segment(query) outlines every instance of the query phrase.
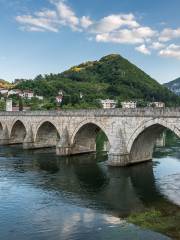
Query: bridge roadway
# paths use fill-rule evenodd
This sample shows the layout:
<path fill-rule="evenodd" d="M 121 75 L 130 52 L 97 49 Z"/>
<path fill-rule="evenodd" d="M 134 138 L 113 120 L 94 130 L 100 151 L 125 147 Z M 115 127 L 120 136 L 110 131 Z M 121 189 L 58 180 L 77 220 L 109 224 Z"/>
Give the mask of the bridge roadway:
<path fill-rule="evenodd" d="M 56 147 L 56 153 L 61 156 L 86 153 L 92 152 L 96 151 L 96 136 L 99 131 L 103 131 L 106 135 L 108 139 L 110 148 L 108 152 L 108 164 L 111 166 L 124 166 L 140 162 L 151 160 L 155 143 L 160 134 L 166 129 L 169 129 L 179 137 L 180 135 L 180 108 L 139 108 L 135 109 L 116 109 L 76 110 L 48 111 L 14 112 L 0 112 L 0 145 L 19 144 L 23 144 L 23 149 L 30 149 L 50 147 Z"/>

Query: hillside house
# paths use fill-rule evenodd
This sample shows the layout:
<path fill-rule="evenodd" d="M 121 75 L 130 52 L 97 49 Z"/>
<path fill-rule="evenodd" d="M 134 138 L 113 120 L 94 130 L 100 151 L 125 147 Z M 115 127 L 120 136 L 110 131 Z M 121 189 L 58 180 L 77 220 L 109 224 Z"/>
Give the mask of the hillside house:
<path fill-rule="evenodd" d="M 160 108 L 164 108 L 165 107 L 165 103 L 163 102 L 151 102 L 147 105 L 150 107 Z"/>
<path fill-rule="evenodd" d="M 8 93 L 8 89 L 0 88 L 0 94 L 5 95 L 9 94 Z"/>
<path fill-rule="evenodd" d="M 101 106 L 102 104 L 103 109 L 111 109 L 116 108 L 117 104 L 117 101 L 116 100 L 106 99 L 104 100 L 100 100 Z"/>
<path fill-rule="evenodd" d="M 23 93 L 23 96 L 22 97 L 29 99 L 33 98 L 34 96 L 34 95 L 33 91 L 27 90 L 26 89 Z"/>
<path fill-rule="evenodd" d="M 61 102 L 62 104 L 63 96 L 61 95 L 57 96 L 56 97 L 56 102 L 60 104 Z"/>
<path fill-rule="evenodd" d="M 123 109 L 127 109 L 136 108 L 137 107 L 137 103 L 134 101 L 123 101 L 125 102 L 121 102 L 122 107 Z"/>

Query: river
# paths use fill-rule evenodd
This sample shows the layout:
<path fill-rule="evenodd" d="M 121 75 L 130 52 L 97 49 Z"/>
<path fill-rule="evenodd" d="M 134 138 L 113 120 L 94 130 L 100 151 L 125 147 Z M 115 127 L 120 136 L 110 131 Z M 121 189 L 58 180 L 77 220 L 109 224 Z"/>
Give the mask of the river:
<path fill-rule="evenodd" d="M 57 157 L 53 150 L 48 149 L 32 151 L 22 150 L 21 146 L 0 146 L 0 240 L 7 240 L 14 239 L 21 240 L 85 240 L 97 239 L 108 240 L 115 240 L 119 239 L 124 240 L 165 240 L 170 238 L 162 234 L 152 231 L 143 229 L 124 220 L 125 217 L 134 212 L 140 212 L 145 209 L 164 204 L 170 208 L 178 207 L 180 204 L 180 153 L 179 148 L 180 144 L 178 141 L 175 145 L 161 149 L 156 149 L 153 161 L 125 168 L 107 168 L 105 161 L 108 157 L 104 154 L 98 155 L 93 154 L 66 158 Z"/>

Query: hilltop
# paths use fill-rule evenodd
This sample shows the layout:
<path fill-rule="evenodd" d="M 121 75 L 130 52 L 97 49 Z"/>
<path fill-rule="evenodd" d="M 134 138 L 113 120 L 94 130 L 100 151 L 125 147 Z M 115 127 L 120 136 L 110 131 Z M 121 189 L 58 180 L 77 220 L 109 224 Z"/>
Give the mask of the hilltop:
<path fill-rule="evenodd" d="M 121 56 L 116 54 L 112 54 L 102 58 L 98 61 L 89 61 L 73 67 L 59 74 L 51 74 L 43 76 L 41 74 L 32 80 L 23 80 L 14 87 L 24 90 L 26 89 L 35 91 L 35 94 L 42 95 L 51 102 L 53 102 L 54 97 L 58 95 L 58 91 L 61 90 L 64 92 L 64 105 L 79 107 L 92 107 L 97 106 L 97 99 L 106 99 L 108 98 L 117 99 L 119 102 L 123 100 L 139 100 L 143 102 L 148 101 L 163 101 L 169 106 L 176 105 L 180 105 L 180 98 L 178 97 L 147 74 L 129 61 Z M 78 98 L 80 91 L 83 95 L 83 99 Z"/>
<path fill-rule="evenodd" d="M 9 82 L 5 80 L 1 79 L 0 80 L 0 88 L 11 88 L 13 85 Z"/>
<path fill-rule="evenodd" d="M 177 95 L 180 96 L 180 78 L 178 78 L 174 80 L 164 84 L 165 87 L 166 85 L 166 87 Z"/>

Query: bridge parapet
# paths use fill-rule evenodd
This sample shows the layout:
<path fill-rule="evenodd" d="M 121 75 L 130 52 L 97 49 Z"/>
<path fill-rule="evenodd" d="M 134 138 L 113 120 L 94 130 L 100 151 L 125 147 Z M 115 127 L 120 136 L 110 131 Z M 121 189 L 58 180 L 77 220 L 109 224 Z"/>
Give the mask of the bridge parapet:
<path fill-rule="evenodd" d="M 144 108 L 124 109 L 120 108 L 112 109 L 91 109 L 73 110 L 69 110 L 49 111 L 29 111 L 11 112 L 0 111 L 0 116 L 58 116 L 70 116 L 68 117 L 77 116 L 92 116 L 96 117 L 107 116 L 132 117 L 180 117 L 180 108 L 153 108 L 147 107 L 149 108 Z"/>

